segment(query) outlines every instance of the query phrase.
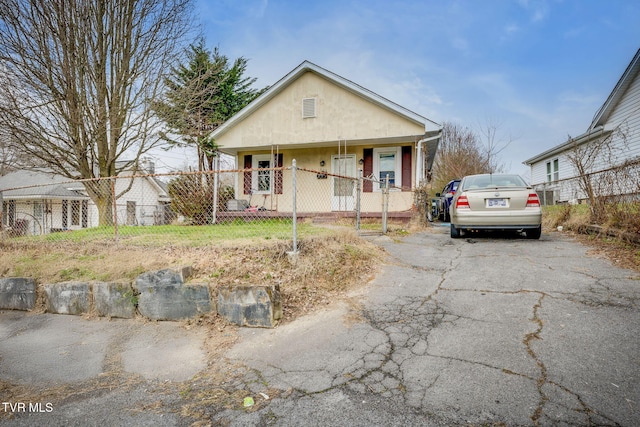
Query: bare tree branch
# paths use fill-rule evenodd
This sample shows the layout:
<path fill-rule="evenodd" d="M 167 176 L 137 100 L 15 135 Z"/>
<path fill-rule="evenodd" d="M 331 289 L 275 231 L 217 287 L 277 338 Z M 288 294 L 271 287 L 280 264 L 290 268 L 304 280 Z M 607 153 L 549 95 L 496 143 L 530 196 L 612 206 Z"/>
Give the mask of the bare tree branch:
<path fill-rule="evenodd" d="M 16 148 L 30 159 L 47 166 L 55 172 L 70 178 L 89 178 L 113 176 L 135 163 L 139 157 L 161 142 L 157 132 L 159 124 L 149 104 L 162 92 L 164 73 L 171 68 L 181 51 L 190 27 L 191 0 L 3 0 L 0 4 L 0 112 L 0 124 L 6 128 Z M 87 181 L 87 192 L 100 209 L 100 224 L 111 223 L 111 194 Z"/>

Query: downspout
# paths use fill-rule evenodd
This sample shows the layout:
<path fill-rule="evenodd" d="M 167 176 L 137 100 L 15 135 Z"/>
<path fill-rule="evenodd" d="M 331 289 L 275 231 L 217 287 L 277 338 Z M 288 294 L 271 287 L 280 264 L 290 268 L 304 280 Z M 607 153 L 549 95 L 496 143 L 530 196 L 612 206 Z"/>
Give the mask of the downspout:
<path fill-rule="evenodd" d="M 423 143 L 438 139 L 441 137 L 441 133 L 437 135 L 432 137 L 422 139 L 417 142 L 417 146 L 416 148 L 417 152 L 416 157 L 416 177 L 415 182 L 417 187 L 421 186 L 425 178 L 425 174 L 423 166 L 424 166 L 424 161 L 422 157 L 423 155 L 423 151 L 422 147 Z"/>

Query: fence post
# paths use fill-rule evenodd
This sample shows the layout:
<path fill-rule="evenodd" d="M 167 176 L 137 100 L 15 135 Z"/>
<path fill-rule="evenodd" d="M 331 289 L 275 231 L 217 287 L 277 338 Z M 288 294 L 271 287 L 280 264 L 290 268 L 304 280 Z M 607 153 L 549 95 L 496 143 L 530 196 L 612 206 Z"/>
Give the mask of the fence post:
<path fill-rule="evenodd" d="M 214 176 L 213 201 L 212 224 L 216 224 L 217 220 L 218 200 L 218 196 L 219 174 L 219 156 L 216 152 L 216 156 L 214 158 Z"/>
<path fill-rule="evenodd" d="M 388 208 L 389 186 L 389 175 L 387 174 L 385 178 L 385 183 L 383 191 L 382 204 L 382 220 L 383 234 L 387 234 L 387 226 Z"/>
<path fill-rule="evenodd" d="M 356 231 L 360 231 L 361 219 L 361 193 L 362 185 L 363 173 L 362 169 L 358 169 L 358 176 L 356 192 Z"/>
<path fill-rule="evenodd" d="M 115 242 L 119 244 L 119 233 L 118 226 L 116 196 L 115 190 L 116 178 L 114 177 L 110 179 L 111 183 L 111 194 L 112 200 L 113 218 L 115 238 Z"/>
<path fill-rule="evenodd" d="M 4 229 L 3 210 L 3 193 L 4 192 L 0 191 L 0 241 L 4 242 Z"/>
<path fill-rule="evenodd" d="M 293 243 L 292 251 L 294 254 L 298 252 L 297 245 L 297 183 L 296 174 L 297 166 L 296 159 L 293 159 L 292 164 L 292 221 Z"/>

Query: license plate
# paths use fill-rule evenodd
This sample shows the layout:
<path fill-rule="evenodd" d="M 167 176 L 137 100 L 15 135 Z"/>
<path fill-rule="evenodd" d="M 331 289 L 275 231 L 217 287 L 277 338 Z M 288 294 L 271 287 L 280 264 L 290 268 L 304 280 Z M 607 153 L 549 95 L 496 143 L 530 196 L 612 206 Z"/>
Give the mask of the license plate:
<path fill-rule="evenodd" d="M 500 199 L 487 199 L 487 207 L 491 208 L 492 207 L 507 207 L 507 200 L 503 198 L 498 198 Z"/>

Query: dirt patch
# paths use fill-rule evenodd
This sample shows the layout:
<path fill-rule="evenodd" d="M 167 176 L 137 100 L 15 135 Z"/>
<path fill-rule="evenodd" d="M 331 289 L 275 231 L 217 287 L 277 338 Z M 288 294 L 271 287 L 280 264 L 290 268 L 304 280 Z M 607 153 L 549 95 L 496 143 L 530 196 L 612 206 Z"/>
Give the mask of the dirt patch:
<path fill-rule="evenodd" d="M 640 246 L 615 238 L 593 234 L 573 233 L 576 238 L 583 243 L 591 247 L 588 253 L 593 256 L 605 258 L 612 262 L 616 266 L 640 272 Z"/>
<path fill-rule="evenodd" d="M 560 226 L 578 240 L 591 247 L 590 254 L 608 259 L 615 265 L 636 271 L 640 271 L 640 245 L 631 240 L 618 237 L 613 237 L 607 232 L 611 230 L 611 225 L 605 225 L 600 228 L 600 232 L 594 232 L 588 205 L 557 205 L 544 208 L 543 214 L 543 229 L 547 232 L 555 231 Z M 613 235 L 638 234 L 633 231 L 638 228 L 637 219 L 635 225 L 614 229 Z"/>

